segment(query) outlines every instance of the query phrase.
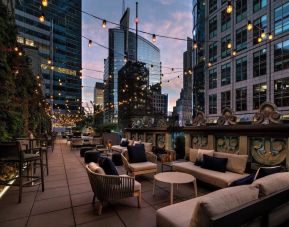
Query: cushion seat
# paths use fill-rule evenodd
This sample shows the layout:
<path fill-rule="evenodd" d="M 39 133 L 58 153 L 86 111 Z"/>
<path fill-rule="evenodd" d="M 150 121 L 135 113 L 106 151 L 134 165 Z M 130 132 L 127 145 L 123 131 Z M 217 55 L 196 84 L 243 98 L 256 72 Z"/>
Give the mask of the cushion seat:
<path fill-rule="evenodd" d="M 161 209 L 157 210 L 156 217 L 157 226 L 161 226 L 180 227 L 189 227 L 193 212 L 198 204 L 198 202 L 201 197 L 197 197 L 197 198 L 192 199 L 161 208 Z"/>
<path fill-rule="evenodd" d="M 119 145 L 114 145 L 110 148 L 113 150 L 117 152 L 121 152 L 119 153 L 126 151 L 127 151 L 127 147 L 123 147 Z"/>
<path fill-rule="evenodd" d="M 157 164 L 150 162 L 146 161 L 148 162 L 132 163 L 130 163 L 129 166 L 130 169 L 135 172 L 140 171 L 155 169 L 157 168 Z"/>
<path fill-rule="evenodd" d="M 197 166 L 191 162 L 183 162 L 181 163 L 175 163 L 173 166 L 173 170 L 187 173 L 191 174 L 201 181 L 208 183 L 221 188 L 224 188 L 229 186 L 231 182 L 243 178 L 249 174 L 240 174 L 227 171 L 223 173 L 224 172 L 219 172 L 212 170 L 204 169 L 199 166 Z"/>

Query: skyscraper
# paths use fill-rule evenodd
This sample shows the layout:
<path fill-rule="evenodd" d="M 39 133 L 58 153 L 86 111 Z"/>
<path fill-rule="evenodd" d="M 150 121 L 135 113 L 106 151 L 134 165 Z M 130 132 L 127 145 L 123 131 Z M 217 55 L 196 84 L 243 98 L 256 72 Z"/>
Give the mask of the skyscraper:
<path fill-rule="evenodd" d="M 44 84 L 44 94 L 48 101 L 52 102 L 54 111 L 64 112 L 68 111 L 73 112 L 79 111 L 81 107 L 81 76 L 80 74 L 81 66 L 81 0 L 63 1 L 49 1 L 48 7 L 41 7 L 41 1 L 23 0 L 16 3 L 15 12 L 16 23 L 19 34 L 17 40 L 23 47 L 30 46 L 38 49 L 40 62 L 41 74 Z M 46 18 L 44 22 L 40 22 L 38 17 L 42 15 Z"/>
<path fill-rule="evenodd" d="M 180 97 L 177 101 L 173 113 L 174 116 L 178 116 L 179 125 L 184 126 L 192 123 L 192 107 L 193 103 L 192 96 L 193 89 L 192 88 L 193 84 L 192 77 L 192 67 L 193 45 L 193 41 L 191 38 L 187 38 L 187 49 L 188 50 L 183 53 L 183 87 L 180 93 Z"/>
<path fill-rule="evenodd" d="M 99 106 L 101 108 L 103 108 L 104 94 L 104 84 L 100 82 L 96 82 L 95 84 L 94 91 L 94 105 Z"/>
<path fill-rule="evenodd" d="M 289 1 L 270 1 L 258 0 L 254 1 L 244 0 L 230 1 L 233 5 L 232 12 L 228 13 L 227 9 L 228 1 L 217 0 L 211 0 L 206 6 L 206 20 L 203 20 L 206 30 L 205 42 L 206 64 L 205 68 L 206 84 L 205 89 L 206 99 L 205 112 L 209 120 L 214 120 L 221 115 L 222 110 L 226 107 L 231 108 L 241 121 L 248 121 L 252 119 L 253 114 L 257 112 L 261 105 L 265 102 L 275 103 L 281 113 L 285 114 L 289 114 L 289 57 L 288 53 L 289 45 L 289 28 L 288 24 L 289 12 Z"/>
<path fill-rule="evenodd" d="M 139 61 L 145 63 L 147 68 L 149 71 L 149 85 L 160 83 L 161 68 L 160 57 L 160 50 L 153 44 L 151 42 L 140 36 L 138 36 L 138 42 L 137 47 L 138 51 L 136 51 L 136 34 L 128 30 L 129 24 L 129 14 L 130 12 L 128 8 L 124 14 L 120 22 L 121 26 L 118 28 L 109 29 L 109 50 L 108 57 L 105 64 L 105 68 L 109 68 L 104 74 L 105 90 L 104 94 L 105 114 L 105 121 L 118 123 L 118 73 L 120 69 L 124 66 L 126 61 L 135 61 L 136 57 L 136 52 Z"/>

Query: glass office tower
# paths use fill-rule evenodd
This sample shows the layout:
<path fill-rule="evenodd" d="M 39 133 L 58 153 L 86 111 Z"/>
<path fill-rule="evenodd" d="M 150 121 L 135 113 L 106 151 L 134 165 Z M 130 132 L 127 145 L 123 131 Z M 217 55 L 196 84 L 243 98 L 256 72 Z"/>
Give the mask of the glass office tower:
<path fill-rule="evenodd" d="M 126 55 L 129 61 L 135 61 L 136 57 L 136 35 L 132 32 L 128 32 L 128 42 L 127 49 L 125 44 L 126 36 L 126 30 L 117 28 L 113 29 L 109 29 L 109 54 L 107 63 L 109 67 L 108 73 L 104 73 L 105 90 L 104 94 L 105 112 L 105 121 L 117 123 L 118 121 L 118 73 L 121 68 L 125 65 L 124 56 Z M 138 61 L 145 63 L 147 68 L 149 71 L 149 84 L 152 85 L 160 83 L 161 71 L 160 54 L 160 50 L 153 44 L 144 38 L 138 35 L 138 49 L 137 53 L 138 57 Z"/>
<path fill-rule="evenodd" d="M 49 1 L 48 7 L 41 8 L 41 1 L 29 0 L 23 0 L 16 3 L 15 12 L 16 23 L 18 30 L 18 42 L 24 46 L 30 46 L 35 47 L 38 51 L 40 60 L 41 76 L 43 80 L 44 87 L 43 91 L 45 96 L 53 106 L 54 111 L 65 112 L 76 112 L 80 110 L 81 106 L 81 74 L 80 76 L 81 65 L 81 0 L 59 1 Z M 42 24 L 39 20 L 39 16 L 43 13 L 46 19 Z"/>

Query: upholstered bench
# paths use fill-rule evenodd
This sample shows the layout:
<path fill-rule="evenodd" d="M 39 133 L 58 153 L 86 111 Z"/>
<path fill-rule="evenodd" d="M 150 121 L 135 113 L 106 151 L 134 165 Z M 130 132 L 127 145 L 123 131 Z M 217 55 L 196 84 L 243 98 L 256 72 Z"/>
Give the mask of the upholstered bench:
<path fill-rule="evenodd" d="M 87 151 L 86 151 L 84 155 L 84 159 L 85 163 L 95 162 L 96 164 L 98 161 L 100 156 L 100 152 L 93 150 L 89 150 Z"/>
<path fill-rule="evenodd" d="M 93 149 L 92 147 L 84 147 L 80 149 L 80 156 L 83 157 L 84 157 L 85 153 L 90 150 L 94 150 Z"/>

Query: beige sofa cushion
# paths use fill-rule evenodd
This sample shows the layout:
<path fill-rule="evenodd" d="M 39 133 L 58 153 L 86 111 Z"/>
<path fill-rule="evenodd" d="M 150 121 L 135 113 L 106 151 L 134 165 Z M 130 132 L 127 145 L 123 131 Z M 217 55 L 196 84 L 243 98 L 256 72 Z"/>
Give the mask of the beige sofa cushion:
<path fill-rule="evenodd" d="M 243 174 L 245 171 L 248 158 L 248 155 L 242 155 L 232 154 L 220 152 L 214 152 L 214 156 L 220 158 L 228 158 L 227 167 L 226 165 L 227 170 L 231 171 L 232 172 Z"/>
<path fill-rule="evenodd" d="M 134 172 L 140 171 L 153 169 L 157 169 L 157 164 L 150 162 L 143 162 L 139 163 L 131 163 L 129 164 L 129 168 Z"/>
<path fill-rule="evenodd" d="M 203 160 L 203 156 L 204 154 L 209 156 L 213 156 L 214 152 L 214 150 L 208 150 L 202 149 L 198 149 L 198 153 L 197 158 L 198 161 L 202 161 Z"/>
<path fill-rule="evenodd" d="M 194 163 L 196 162 L 198 154 L 198 149 L 196 149 L 190 148 L 190 154 L 189 152 L 190 157 L 190 161 Z"/>
<path fill-rule="evenodd" d="M 259 188 L 260 193 L 260 197 L 272 194 L 288 187 L 289 187 L 289 172 L 280 172 L 282 173 L 277 173 L 264 177 L 261 178 L 253 182 L 252 186 L 253 185 L 258 188 Z"/>
<path fill-rule="evenodd" d="M 133 145 L 134 141 L 135 140 L 128 140 L 129 144 L 127 145 Z"/>
<path fill-rule="evenodd" d="M 239 207 L 253 201 L 258 199 L 259 190 L 255 187 L 246 185 L 247 186 L 240 186 L 222 189 L 208 194 L 199 199 L 196 208 L 193 213 L 190 225 L 192 227 L 197 227 L 210 226 L 210 220 L 211 218 L 224 213 L 228 211 Z"/>
<path fill-rule="evenodd" d="M 153 145 L 152 144 L 152 143 L 143 142 L 145 149 L 146 152 L 152 152 Z"/>
<path fill-rule="evenodd" d="M 156 223 L 158 227 L 187 227 L 189 226 L 193 211 L 198 203 L 198 200 L 202 197 L 199 197 L 171 205 L 158 209 L 156 213 Z"/>
<path fill-rule="evenodd" d="M 123 147 L 119 145 L 114 145 L 110 148 L 113 150 L 118 152 L 122 152 L 127 151 L 127 147 Z"/>
<path fill-rule="evenodd" d="M 104 171 L 100 166 L 93 162 L 92 162 L 88 164 L 88 167 L 92 172 L 103 175 L 106 175 Z"/>
<path fill-rule="evenodd" d="M 233 181 L 240 179 L 246 176 L 248 176 L 248 174 L 240 174 L 227 171 L 226 173 L 205 169 L 204 169 L 199 166 L 197 166 L 191 162 L 180 162 L 182 163 L 177 163 L 173 164 L 173 170 L 181 172 L 183 172 L 191 174 L 197 178 L 198 179 L 202 181 L 216 186 L 222 188 L 228 187 Z"/>

